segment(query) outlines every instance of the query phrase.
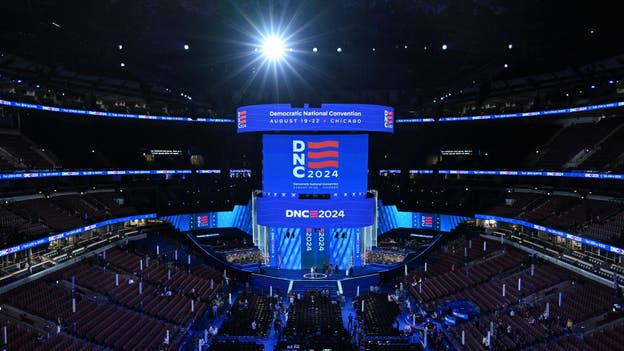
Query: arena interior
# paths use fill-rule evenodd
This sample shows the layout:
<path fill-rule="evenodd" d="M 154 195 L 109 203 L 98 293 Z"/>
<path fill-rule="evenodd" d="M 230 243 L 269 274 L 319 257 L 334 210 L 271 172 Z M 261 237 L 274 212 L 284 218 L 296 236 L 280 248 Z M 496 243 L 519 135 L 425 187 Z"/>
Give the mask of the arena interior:
<path fill-rule="evenodd" d="M 334 351 L 489 350 L 624 350 L 624 300 L 624 47 L 615 2 L 581 2 L 477 0 L 327 1 L 213 0 L 61 1 L 25 0 L 0 3 L 0 350 Z"/>

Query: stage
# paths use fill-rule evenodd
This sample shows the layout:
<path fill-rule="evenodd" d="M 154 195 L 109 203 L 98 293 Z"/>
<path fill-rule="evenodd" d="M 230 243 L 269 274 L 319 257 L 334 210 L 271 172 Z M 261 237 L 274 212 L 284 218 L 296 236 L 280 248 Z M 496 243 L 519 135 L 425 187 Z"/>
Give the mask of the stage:
<path fill-rule="evenodd" d="M 310 270 L 303 270 L 281 269 L 262 266 L 262 272 L 259 272 L 257 266 L 250 268 L 244 268 L 243 270 L 269 276 L 291 280 L 332 280 L 334 281 L 347 279 L 365 275 L 374 274 L 388 269 L 390 267 L 384 267 L 380 265 L 364 265 L 366 266 L 354 267 L 352 276 L 346 276 L 344 270 L 340 270 L 338 274 L 327 275 L 325 278 L 319 279 L 313 279 L 305 278 L 303 275 L 310 274 Z M 325 272 L 319 272 L 319 274 L 325 274 Z"/>
<path fill-rule="evenodd" d="M 387 270 L 389 267 L 378 265 L 367 265 L 353 268 L 353 275 L 347 276 L 344 270 L 331 275 L 320 272 L 323 276 L 313 279 L 307 278 L 310 274 L 310 270 L 302 270 L 280 269 L 262 266 L 262 272 L 258 272 L 258 267 L 246 267 L 246 271 L 252 272 L 251 279 L 251 288 L 257 292 L 263 294 L 271 293 L 285 295 L 290 292 L 298 293 L 302 293 L 309 290 L 319 290 L 324 289 L 329 290 L 332 295 L 346 295 L 355 296 L 359 290 L 363 293 L 369 290 L 371 286 L 378 286 L 380 281 L 379 272 Z"/>

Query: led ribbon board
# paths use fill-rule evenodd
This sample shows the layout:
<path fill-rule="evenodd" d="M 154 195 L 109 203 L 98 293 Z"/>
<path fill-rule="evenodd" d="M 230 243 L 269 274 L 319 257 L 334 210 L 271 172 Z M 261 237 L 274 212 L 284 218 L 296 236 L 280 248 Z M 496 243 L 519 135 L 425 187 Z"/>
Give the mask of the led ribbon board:
<path fill-rule="evenodd" d="M 524 112 L 500 114 L 473 116 L 461 116 L 441 117 L 437 120 L 440 122 L 451 122 L 468 121 L 515 118 L 540 117 L 554 115 L 572 114 L 573 113 L 593 111 L 623 107 L 624 105 L 624 101 L 616 102 L 601 104 L 576 107 L 559 109 L 528 112 Z M 431 118 L 413 118 L 411 119 L 397 119 L 395 123 L 402 124 L 407 124 L 420 123 L 435 122 L 435 119 Z"/>
<path fill-rule="evenodd" d="M 542 171 L 508 171 L 486 170 L 439 170 L 438 174 L 465 175 L 481 175 L 498 176 L 496 175 L 505 176 L 528 176 L 551 177 L 582 178 L 606 179 L 617 180 L 624 180 L 624 174 L 605 173 L 595 172 L 564 172 Z"/>
<path fill-rule="evenodd" d="M 10 106 L 11 107 L 31 109 L 54 112 L 90 116 L 93 117 L 105 117 L 131 119 L 154 120 L 166 121 L 185 122 L 218 123 L 233 123 L 234 121 L 230 119 L 206 118 L 179 117 L 175 116 L 142 115 L 140 114 L 129 114 L 109 112 L 84 110 L 49 106 L 34 104 L 10 101 L 0 99 L 0 105 Z"/>
<path fill-rule="evenodd" d="M 120 218 L 111 219 L 71 230 L 43 238 L 0 250 L 0 257 L 8 255 L 12 253 L 23 251 L 34 247 L 46 244 L 75 235 L 98 228 L 109 225 L 127 222 L 129 221 L 157 218 L 155 213 L 150 214 L 138 215 Z"/>
<path fill-rule="evenodd" d="M 393 132 L 394 122 L 394 111 L 392 107 L 377 105 L 355 104 L 324 104 L 317 108 L 312 108 L 307 105 L 303 107 L 293 107 L 288 104 L 266 104 L 264 105 L 256 105 L 244 106 L 237 109 L 237 129 L 239 133 L 248 132 L 295 131 L 301 132 L 320 131 L 331 131 L 344 132 L 349 131 L 372 132 Z"/>
<path fill-rule="evenodd" d="M 0 173 L 0 180 L 13 179 L 61 177 L 99 176 L 137 175 L 159 175 L 182 174 L 191 174 L 192 170 L 102 170 L 80 171 L 42 171 L 26 172 L 4 173 Z"/>
<path fill-rule="evenodd" d="M 620 255 L 624 255 L 624 249 L 613 246 L 600 242 L 573 234 L 539 225 L 529 222 L 517 219 L 481 214 L 475 214 L 475 219 L 492 220 L 507 223 L 520 225 L 526 227 L 541 231 L 580 243 L 614 253 Z"/>

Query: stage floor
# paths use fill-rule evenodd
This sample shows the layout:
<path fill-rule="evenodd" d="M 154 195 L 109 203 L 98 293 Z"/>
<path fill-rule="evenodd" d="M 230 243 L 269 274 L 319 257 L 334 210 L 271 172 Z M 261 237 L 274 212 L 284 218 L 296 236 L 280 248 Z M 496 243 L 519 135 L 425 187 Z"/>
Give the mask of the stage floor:
<path fill-rule="evenodd" d="M 304 278 L 304 275 L 310 273 L 310 270 L 299 270 L 281 269 L 266 267 L 262 267 L 263 271 L 262 274 L 274 277 L 287 279 L 290 280 L 313 280 Z M 360 267 L 354 267 L 354 271 L 352 276 L 346 276 L 344 270 L 342 270 L 337 274 L 329 275 L 325 278 L 318 280 L 341 280 L 376 273 L 385 270 L 389 268 L 376 265 L 368 265 Z M 253 268 L 245 268 L 244 270 L 256 273 L 258 273 L 258 269 L 257 266 Z"/>

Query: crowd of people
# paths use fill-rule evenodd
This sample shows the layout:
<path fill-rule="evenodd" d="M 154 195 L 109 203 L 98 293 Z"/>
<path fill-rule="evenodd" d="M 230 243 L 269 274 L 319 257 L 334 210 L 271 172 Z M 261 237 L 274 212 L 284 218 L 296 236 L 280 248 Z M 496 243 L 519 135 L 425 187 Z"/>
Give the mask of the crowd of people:
<path fill-rule="evenodd" d="M 367 251 L 367 263 L 374 263 L 388 265 L 396 264 L 401 262 L 405 259 L 406 255 L 405 253 L 400 253 L 392 251 L 388 251 L 384 249 L 379 249 L 375 250 Z"/>
<path fill-rule="evenodd" d="M 257 248 L 252 248 L 250 249 L 234 250 L 226 252 L 224 254 L 227 261 L 234 264 L 248 264 L 260 262 L 264 262 L 265 258 L 263 253 Z"/>
<path fill-rule="evenodd" d="M 390 237 L 378 240 L 378 247 L 382 248 L 385 250 L 408 253 L 411 251 L 415 250 L 426 242 L 421 239 L 410 238 L 396 237 Z"/>

